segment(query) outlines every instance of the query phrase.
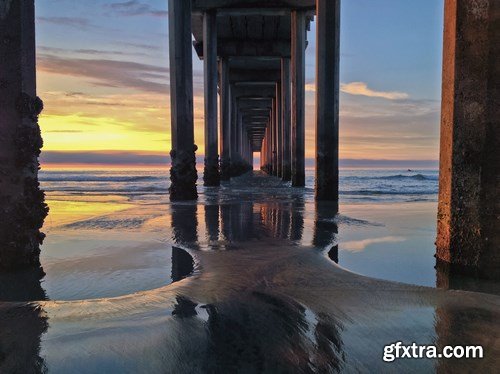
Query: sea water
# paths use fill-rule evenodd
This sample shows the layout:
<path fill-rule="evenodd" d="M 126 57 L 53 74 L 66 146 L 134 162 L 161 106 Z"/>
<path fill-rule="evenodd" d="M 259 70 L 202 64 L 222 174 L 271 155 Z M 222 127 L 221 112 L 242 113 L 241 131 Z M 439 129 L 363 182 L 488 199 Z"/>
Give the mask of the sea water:
<path fill-rule="evenodd" d="M 119 195 L 134 199 L 160 199 L 165 198 L 170 184 L 169 172 L 167 168 L 160 170 L 65 170 L 59 170 L 41 171 L 40 176 L 41 186 L 50 196 L 73 195 Z M 339 187 L 340 191 L 340 201 L 346 203 L 387 202 L 436 201 L 438 189 L 438 170 L 363 169 L 342 169 L 340 173 Z M 314 180 L 314 170 L 306 170 L 306 186 L 301 191 L 306 199 L 313 198 Z M 201 172 L 198 177 L 199 191 L 203 195 L 202 178 Z"/>

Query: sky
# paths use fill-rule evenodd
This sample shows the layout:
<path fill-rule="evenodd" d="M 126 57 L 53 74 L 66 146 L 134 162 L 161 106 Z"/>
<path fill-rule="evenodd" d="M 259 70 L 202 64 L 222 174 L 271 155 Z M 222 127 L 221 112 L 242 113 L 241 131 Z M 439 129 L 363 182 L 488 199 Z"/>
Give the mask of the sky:
<path fill-rule="evenodd" d="M 45 164 L 54 163 L 88 164 L 105 163 L 149 164 L 164 161 L 170 149 L 170 119 L 167 0 L 36 0 L 38 93 L 45 103 L 40 122 L 45 144 L 42 160 Z M 443 12 L 443 0 L 343 0 L 341 9 L 340 124 L 340 158 L 352 160 L 438 160 Z M 308 33 L 309 46 L 306 53 L 306 157 L 314 159 L 315 22 Z M 198 156 L 203 156 L 203 65 L 193 51 L 195 126 L 195 141 L 199 147 Z"/>

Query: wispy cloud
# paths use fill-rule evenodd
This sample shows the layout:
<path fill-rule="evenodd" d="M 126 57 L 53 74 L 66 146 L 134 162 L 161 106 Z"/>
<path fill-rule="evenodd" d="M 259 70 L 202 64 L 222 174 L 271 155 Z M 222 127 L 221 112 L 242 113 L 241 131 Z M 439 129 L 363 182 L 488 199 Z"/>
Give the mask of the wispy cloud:
<path fill-rule="evenodd" d="M 131 88 L 146 92 L 163 93 L 168 93 L 168 84 L 166 83 L 169 72 L 169 68 L 152 65 L 128 61 L 120 61 L 105 59 L 85 59 L 66 57 L 62 57 L 46 54 L 39 55 L 38 64 L 39 70 L 46 72 L 84 78 L 91 83 L 97 86 L 121 88 Z"/>
<path fill-rule="evenodd" d="M 306 83 L 305 86 L 305 90 L 309 92 L 314 92 L 316 91 L 316 87 L 315 83 Z"/>
<path fill-rule="evenodd" d="M 81 133 L 84 131 L 82 130 L 48 130 L 44 132 L 51 133 Z"/>
<path fill-rule="evenodd" d="M 55 16 L 51 17 L 37 17 L 37 21 L 44 23 L 48 23 L 50 24 L 67 26 L 77 28 L 86 28 L 90 25 L 89 20 L 84 18 L 78 17 L 58 17 Z"/>
<path fill-rule="evenodd" d="M 158 45 L 147 44 L 141 43 L 135 43 L 131 42 L 117 41 L 116 44 L 119 44 L 128 47 L 132 47 L 149 51 L 155 51 L 159 49 Z"/>
<path fill-rule="evenodd" d="M 409 96 L 407 93 L 394 91 L 377 91 L 369 88 L 367 84 L 363 82 L 353 82 L 349 83 L 341 83 L 340 91 L 351 95 L 364 96 L 378 98 L 382 98 L 390 100 L 401 100 L 409 98 Z M 305 84 L 305 90 L 309 92 L 316 92 L 316 86 L 314 82 L 310 82 Z"/>
<path fill-rule="evenodd" d="M 71 49 L 54 47 L 48 46 L 40 45 L 36 47 L 39 52 L 53 54 L 77 54 L 93 56 L 145 56 L 148 54 L 141 52 L 136 52 L 115 50 L 93 49 Z"/>
<path fill-rule="evenodd" d="M 169 13 L 165 10 L 154 9 L 150 4 L 144 3 L 137 0 L 131 0 L 129 1 L 121 2 L 117 2 L 106 5 L 107 8 L 112 10 L 118 14 L 124 16 L 147 16 L 164 17 Z"/>
<path fill-rule="evenodd" d="M 41 154 L 41 159 L 42 164 L 92 164 L 115 165 L 132 165 L 137 164 L 141 165 L 146 164 L 164 164 L 166 165 L 171 161 L 167 153 L 162 154 L 146 152 L 133 152 L 111 151 L 79 151 L 75 152 L 67 151 L 46 151 Z"/>
<path fill-rule="evenodd" d="M 352 82 L 350 83 L 345 83 L 341 84 L 340 90 L 345 93 L 353 95 L 357 95 L 371 97 L 382 98 L 390 100 L 397 100 L 406 99 L 410 96 L 406 93 L 394 91 L 377 91 L 369 88 L 367 84 L 363 82 Z"/>

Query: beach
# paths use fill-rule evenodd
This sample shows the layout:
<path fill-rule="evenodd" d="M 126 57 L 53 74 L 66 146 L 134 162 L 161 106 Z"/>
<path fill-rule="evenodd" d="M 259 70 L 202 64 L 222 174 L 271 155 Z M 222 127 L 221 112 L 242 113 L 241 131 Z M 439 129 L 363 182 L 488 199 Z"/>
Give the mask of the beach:
<path fill-rule="evenodd" d="M 342 170 L 340 211 L 338 215 L 329 203 L 315 203 L 310 171 L 305 188 L 289 188 L 286 183 L 257 172 L 237 178 L 219 189 L 199 187 L 200 201 L 170 203 L 167 196 L 168 180 L 166 172 L 157 170 L 49 170 L 39 176 L 51 210 L 44 227 L 46 236 L 41 255 L 44 277 L 22 279 L 29 287 L 1 290 L 0 324 L 11 333 L 2 335 L 1 348 L 11 368 L 24 368 L 33 363 L 51 373 L 120 372 L 300 372 L 431 370 L 478 370 L 497 366 L 500 300 L 494 283 L 446 281 L 446 276 L 434 268 L 437 172 L 433 170 Z M 483 344 L 486 359 L 467 361 L 467 366 L 452 360 L 399 360 L 393 363 L 382 362 L 383 346 L 398 341 L 423 344 Z M 463 288 L 477 292 L 444 290 L 448 288 Z M 464 319 L 470 328 L 462 328 Z"/>

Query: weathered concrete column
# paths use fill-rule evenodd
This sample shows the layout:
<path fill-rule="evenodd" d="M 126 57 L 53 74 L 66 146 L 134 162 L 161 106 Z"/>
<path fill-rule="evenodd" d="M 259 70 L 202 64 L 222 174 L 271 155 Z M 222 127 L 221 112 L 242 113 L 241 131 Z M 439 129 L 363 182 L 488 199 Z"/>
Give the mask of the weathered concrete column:
<path fill-rule="evenodd" d="M 265 170 L 265 168 L 267 164 L 267 137 L 268 136 L 264 135 L 261 152 L 261 170 Z M 266 132 L 267 134 L 267 131 Z"/>
<path fill-rule="evenodd" d="M 251 138 L 248 138 L 248 143 L 247 141 L 248 146 L 247 150 L 248 158 L 248 163 L 251 168 L 252 171 L 253 169 L 254 161 L 253 142 Z"/>
<path fill-rule="evenodd" d="M 250 163 L 251 165 L 250 156 L 250 141 L 249 137 L 245 134 L 244 147 L 244 159 L 247 165 L 247 171 L 249 171 Z"/>
<path fill-rule="evenodd" d="M 277 175 L 277 135 L 276 112 L 276 98 L 272 98 L 272 107 L 270 121 L 271 128 L 272 150 L 272 175 L 275 176 Z"/>
<path fill-rule="evenodd" d="M 231 151 L 231 108 L 229 76 L 229 69 L 228 60 L 224 58 L 220 60 L 220 97 L 221 129 L 220 133 L 221 155 L 221 180 L 230 180 Z"/>
<path fill-rule="evenodd" d="M 169 0 L 169 38 L 170 72 L 171 123 L 172 144 L 171 157 L 172 161 L 170 195 L 170 200 L 188 200 L 197 199 L 196 183 L 197 177 L 195 152 L 198 148 L 194 143 L 193 100 L 192 48 L 191 39 L 191 1 Z"/>
<path fill-rule="evenodd" d="M 305 59 L 306 37 L 306 29 L 305 14 L 300 11 L 292 11 L 291 15 L 292 23 L 291 39 L 292 41 L 292 114 L 292 186 L 297 187 L 301 187 L 305 185 Z"/>
<path fill-rule="evenodd" d="M 282 127 L 282 114 L 281 91 L 281 83 L 278 82 L 276 85 L 276 114 L 275 112 L 276 117 L 277 145 L 277 152 L 276 156 L 277 162 L 276 161 L 277 166 L 277 170 L 276 175 L 281 178 L 282 176 L 282 167 L 283 149 L 282 151 L 283 146 Z"/>
<path fill-rule="evenodd" d="M 339 176 L 339 72 L 340 50 L 340 0 L 316 0 L 316 7 L 316 98 L 316 200 L 337 201 L 338 206 Z"/>
<path fill-rule="evenodd" d="M 260 152 L 260 169 L 262 170 L 264 165 L 265 145 L 265 139 L 263 139 Z"/>
<path fill-rule="evenodd" d="M 236 99 L 234 96 L 234 85 L 230 86 L 231 97 L 230 101 L 231 109 L 231 140 L 230 144 L 231 148 L 232 161 L 237 161 L 239 155 L 238 144 L 238 133 L 237 124 L 238 116 L 236 104 Z"/>
<path fill-rule="evenodd" d="M 265 169 L 266 173 L 271 174 L 271 170 L 272 150 L 271 137 L 270 124 L 268 123 L 265 130 L 266 134 L 265 133 L 266 147 L 266 160 Z"/>
<path fill-rule="evenodd" d="M 440 176 L 436 255 L 438 262 L 452 265 L 453 270 L 478 270 L 479 275 L 497 277 L 500 264 L 500 181 L 498 177 L 500 173 L 500 66 L 500 0 L 445 0 L 445 17 L 441 129 Z"/>
<path fill-rule="evenodd" d="M 244 131 L 243 124 L 243 115 L 241 111 L 238 111 L 237 116 L 237 129 L 238 133 L 237 142 L 237 148 L 238 152 L 242 152 L 244 141 L 244 136 L 246 131 Z"/>
<path fill-rule="evenodd" d="M 39 268 L 39 246 L 45 237 L 40 231 L 48 211 L 47 206 L 44 202 L 44 193 L 39 189 L 38 176 L 38 157 L 43 143 L 38 122 L 38 116 L 43 108 L 43 103 L 36 95 L 35 28 L 34 0 L 13 0 L 0 2 L 0 33 L 1 37 L 0 48 L 0 270 L 13 270 L 32 267 Z"/>
<path fill-rule="evenodd" d="M 218 152 L 217 103 L 217 81 L 218 77 L 217 58 L 217 16 L 215 11 L 204 12 L 203 25 L 203 38 L 204 42 L 203 46 L 204 60 L 204 96 L 205 118 L 205 153 L 204 186 L 220 186 L 219 156 Z"/>
<path fill-rule="evenodd" d="M 290 92 L 290 58 L 282 58 L 281 63 L 281 80 L 282 90 L 281 88 L 282 96 L 282 134 L 283 144 L 282 167 L 282 179 L 285 181 L 291 181 L 291 112 L 290 99 L 291 101 Z"/>

